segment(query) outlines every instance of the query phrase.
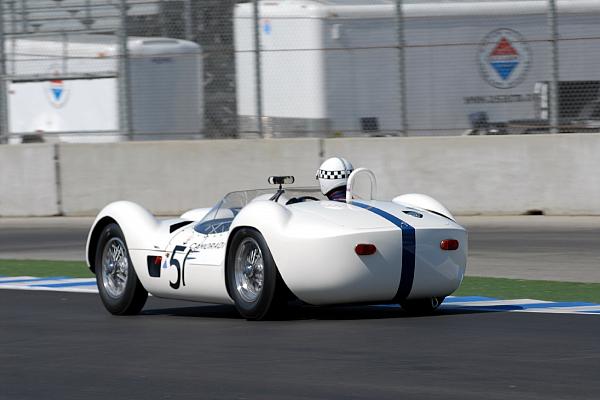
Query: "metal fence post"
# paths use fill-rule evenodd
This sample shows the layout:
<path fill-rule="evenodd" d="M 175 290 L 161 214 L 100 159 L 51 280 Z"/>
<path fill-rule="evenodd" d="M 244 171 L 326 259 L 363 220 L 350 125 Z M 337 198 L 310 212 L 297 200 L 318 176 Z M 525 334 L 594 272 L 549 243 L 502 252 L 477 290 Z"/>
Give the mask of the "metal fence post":
<path fill-rule="evenodd" d="M 185 36 L 186 40 L 190 41 L 194 41 L 193 30 L 193 15 L 192 9 L 191 0 L 184 0 L 184 24 Z"/>
<path fill-rule="evenodd" d="M 11 58 L 11 65 L 10 74 L 15 74 L 16 62 L 16 58 L 14 55 L 16 52 L 16 43 L 14 39 L 14 36 L 17 31 L 17 24 L 15 8 L 15 0 L 10 0 L 6 2 L 9 6 L 11 17 L 11 28 L 10 30 L 13 35 L 11 42 L 11 54 L 14 54 Z"/>
<path fill-rule="evenodd" d="M 256 102 L 257 125 L 258 133 L 261 138 L 264 137 L 263 130 L 263 114 L 262 91 L 262 79 L 261 56 L 261 49 L 260 36 L 261 32 L 260 27 L 259 4 L 259 0 L 253 0 L 254 12 L 254 38 L 255 60 L 255 80 Z"/>
<path fill-rule="evenodd" d="M 128 140 L 133 140 L 133 136 L 131 100 L 131 93 L 130 68 L 128 46 L 127 21 L 127 0 L 120 0 L 119 6 L 120 22 L 120 26 L 118 30 L 119 53 L 118 64 L 118 78 L 119 100 L 119 127 L 121 134 L 126 136 Z"/>
<path fill-rule="evenodd" d="M 26 34 L 24 33 L 28 33 L 29 28 L 28 26 L 28 22 L 27 1 L 25 0 L 21 0 L 21 25 L 22 25 L 21 29 L 21 33 Z"/>
<path fill-rule="evenodd" d="M 399 97 L 400 105 L 399 103 L 400 119 L 400 133 L 404 136 L 408 136 L 407 110 L 406 103 L 407 96 L 406 95 L 406 81 L 405 58 L 405 48 L 404 25 L 403 4 L 403 0 L 396 0 L 396 19 L 398 48 L 398 83 Z"/>
<path fill-rule="evenodd" d="M 551 67 L 552 73 L 549 85 L 549 117 L 550 133 L 559 133 L 559 106 L 559 97 L 558 93 L 559 87 L 559 59 L 558 40 L 557 13 L 556 0 L 548 0 L 548 26 L 550 34 L 551 54 Z"/>
<path fill-rule="evenodd" d="M 10 134 L 9 129 L 7 82 L 6 64 L 5 41 L 6 37 L 4 27 L 4 1 L 0 0 L 0 143 L 7 143 Z"/>

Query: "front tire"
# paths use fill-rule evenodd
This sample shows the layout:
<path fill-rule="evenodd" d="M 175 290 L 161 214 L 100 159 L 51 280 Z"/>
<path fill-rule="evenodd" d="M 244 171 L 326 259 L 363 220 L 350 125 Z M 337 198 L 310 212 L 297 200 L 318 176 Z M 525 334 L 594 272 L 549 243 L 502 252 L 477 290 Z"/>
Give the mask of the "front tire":
<path fill-rule="evenodd" d="M 441 305 L 445 298 L 446 297 L 433 297 L 431 298 L 420 299 L 404 300 L 400 304 L 403 310 L 412 315 L 427 315 L 432 313 Z"/>
<path fill-rule="evenodd" d="M 243 228 L 235 232 L 230 243 L 227 258 L 226 282 L 229 295 L 234 301 L 237 311 L 245 318 L 249 320 L 260 320 L 274 318 L 286 304 L 286 287 L 279 274 L 271 253 L 263 237 L 258 231 L 248 228 Z"/>
<path fill-rule="evenodd" d="M 111 223 L 104 228 L 98 240 L 95 263 L 96 280 L 101 299 L 106 309 L 114 315 L 133 315 L 138 313 L 143 307 L 147 299 L 148 293 L 139 281 L 129 255 L 123 232 L 116 223 Z"/>

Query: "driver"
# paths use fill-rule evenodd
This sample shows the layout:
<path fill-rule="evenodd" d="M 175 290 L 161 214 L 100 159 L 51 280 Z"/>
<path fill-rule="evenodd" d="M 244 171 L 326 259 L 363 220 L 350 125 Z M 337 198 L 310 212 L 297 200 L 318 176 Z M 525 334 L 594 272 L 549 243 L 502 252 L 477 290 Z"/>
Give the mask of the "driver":
<path fill-rule="evenodd" d="M 316 177 L 319 181 L 322 193 L 330 200 L 335 201 L 345 201 L 346 197 L 346 187 L 348 178 L 353 170 L 352 164 L 346 159 L 339 157 L 334 157 L 328 159 L 322 163 L 320 167 L 317 171 Z"/>

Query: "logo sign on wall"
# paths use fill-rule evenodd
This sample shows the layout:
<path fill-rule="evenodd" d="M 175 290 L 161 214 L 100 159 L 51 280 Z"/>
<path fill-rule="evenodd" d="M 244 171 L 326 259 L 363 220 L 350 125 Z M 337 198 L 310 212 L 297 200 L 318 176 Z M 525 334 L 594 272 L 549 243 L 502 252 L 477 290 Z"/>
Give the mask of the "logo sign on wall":
<path fill-rule="evenodd" d="M 482 76 L 491 86 L 502 89 L 512 88 L 520 84 L 526 77 L 530 64 L 530 50 L 522 35 L 516 31 L 511 29 L 502 28 L 493 31 L 486 35 L 480 45 L 478 56 L 479 65 Z"/>
<path fill-rule="evenodd" d="M 62 80 L 55 79 L 48 82 L 46 90 L 46 93 L 50 102 L 53 106 L 57 108 L 61 108 L 66 102 L 68 97 L 68 91 L 65 82 Z"/>
<path fill-rule="evenodd" d="M 271 35 L 272 31 L 272 23 L 270 19 L 262 19 L 261 22 L 263 32 L 267 35 Z"/>

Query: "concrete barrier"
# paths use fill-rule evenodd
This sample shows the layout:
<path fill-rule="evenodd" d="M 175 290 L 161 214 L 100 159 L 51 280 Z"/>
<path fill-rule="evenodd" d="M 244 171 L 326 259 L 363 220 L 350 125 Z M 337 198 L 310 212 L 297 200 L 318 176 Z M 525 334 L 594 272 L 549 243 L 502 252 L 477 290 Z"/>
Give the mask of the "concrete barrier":
<path fill-rule="evenodd" d="M 59 214 L 59 201 L 57 195 L 57 187 L 55 157 L 55 146 L 45 144 L 31 144 L 16 146 L 0 146 L 0 216 L 46 216 Z"/>
<path fill-rule="evenodd" d="M 67 144 L 58 146 L 61 163 L 61 182 L 64 214 L 69 215 L 87 215 L 94 214 L 111 201 L 126 199 L 136 202 L 159 214 L 176 214 L 188 209 L 211 206 L 226 193 L 236 190 L 268 187 L 267 178 L 271 175 L 296 175 L 298 185 L 314 185 L 314 172 L 319 166 L 319 139 L 291 139 L 287 140 L 243 140 L 138 142 L 89 145 Z"/>
<path fill-rule="evenodd" d="M 83 215 L 94 215 L 109 202 L 125 199 L 137 202 L 158 214 L 176 214 L 191 208 L 210 206 L 229 191 L 251 188 L 269 187 L 265 179 L 270 175 L 295 175 L 299 186 L 315 186 L 314 173 L 323 159 L 336 155 L 347 157 L 356 167 L 363 166 L 373 169 L 379 180 L 380 198 L 389 199 L 399 194 L 418 192 L 432 195 L 458 215 L 481 214 L 495 215 L 524 213 L 535 210 L 554 215 L 600 215 L 600 134 L 595 134 L 516 136 L 397 138 L 315 139 L 239 140 L 114 143 L 110 144 L 77 144 L 0 146 L 0 216 Z"/>
<path fill-rule="evenodd" d="M 429 194 L 443 203 L 455 214 L 522 214 L 536 209 L 548 214 L 565 215 L 596 215 L 600 213 L 600 134 L 571 134 L 567 135 L 494 136 L 416 138 L 368 138 L 336 140 L 325 140 L 324 147 L 324 156 L 340 155 L 349 158 L 356 166 L 365 166 L 373 169 L 378 178 L 380 197 L 389 199 L 400 194 L 415 192 Z"/>

